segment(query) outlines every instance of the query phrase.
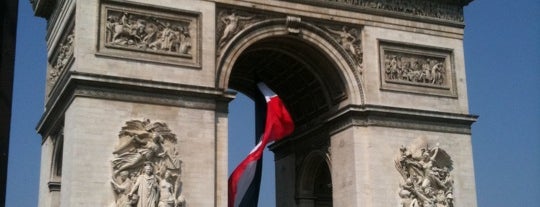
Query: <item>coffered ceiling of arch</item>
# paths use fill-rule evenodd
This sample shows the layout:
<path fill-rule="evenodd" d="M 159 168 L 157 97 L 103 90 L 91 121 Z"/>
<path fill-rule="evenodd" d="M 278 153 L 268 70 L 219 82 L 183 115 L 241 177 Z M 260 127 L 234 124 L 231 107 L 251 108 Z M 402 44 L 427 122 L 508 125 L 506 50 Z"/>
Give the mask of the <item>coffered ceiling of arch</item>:
<path fill-rule="evenodd" d="M 229 80 L 229 86 L 252 97 L 256 97 L 258 93 L 255 86 L 256 82 L 262 81 L 268 84 L 282 98 L 292 115 L 294 120 L 299 124 L 311 122 L 322 114 L 328 111 L 337 103 L 346 98 L 346 94 L 343 82 L 338 75 L 334 67 L 320 52 L 306 44 L 286 38 L 269 40 L 256 44 L 244 52 L 238 59 L 235 64 Z"/>

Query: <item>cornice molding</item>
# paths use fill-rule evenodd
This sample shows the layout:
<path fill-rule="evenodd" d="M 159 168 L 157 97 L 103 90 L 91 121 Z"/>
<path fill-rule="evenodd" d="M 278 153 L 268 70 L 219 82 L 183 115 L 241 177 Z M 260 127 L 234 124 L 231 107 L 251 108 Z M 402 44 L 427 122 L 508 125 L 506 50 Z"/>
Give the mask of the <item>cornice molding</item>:
<path fill-rule="evenodd" d="M 478 116 L 476 115 L 442 112 L 384 106 L 366 105 L 361 106 L 353 105 L 341 110 L 327 120 L 330 124 L 329 130 L 329 134 L 335 134 L 348 128 L 355 126 L 367 127 L 371 126 L 375 126 L 397 128 L 419 130 L 464 134 L 471 134 L 471 125 L 477 120 Z"/>
<path fill-rule="evenodd" d="M 223 111 L 222 103 L 227 103 L 234 99 L 235 94 L 232 92 L 220 90 L 214 88 L 163 82 L 111 76 L 76 72 L 69 72 L 68 77 L 62 85 L 62 88 L 57 88 L 51 96 L 46 105 L 46 109 L 39 122 L 36 129 L 45 139 L 50 131 L 62 119 L 63 115 L 73 100 L 77 97 L 82 97 L 139 103 L 163 105 L 210 110 Z"/>

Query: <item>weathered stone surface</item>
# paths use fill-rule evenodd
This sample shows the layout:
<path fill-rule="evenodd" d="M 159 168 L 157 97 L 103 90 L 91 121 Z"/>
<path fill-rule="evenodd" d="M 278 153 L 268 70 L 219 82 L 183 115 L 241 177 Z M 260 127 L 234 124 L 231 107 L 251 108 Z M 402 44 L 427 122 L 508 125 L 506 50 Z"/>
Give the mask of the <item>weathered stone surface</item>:
<path fill-rule="evenodd" d="M 452 160 L 452 195 L 454 206 L 476 206 L 470 127 L 477 117 L 469 114 L 464 62 L 462 9 L 469 1 L 448 0 L 430 1 L 371 0 L 367 1 L 274 1 L 252 0 L 233 1 L 107 0 L 63 1 L 42 0 L 33 2 L 36 13 L 48 19 L 49 88 L 46 109 L 37 129 L 43 136 L 42 167 L 40 181 L 40 206 L 106 206 L 134 201 L 134 197 L 158 203 L 162 197 L 144 197 L 133 182 L 144 176 L 154 184 L 149 187 L 162 186 L 165 192 L 173 192 L 170 201 L 189 206 L 227 206 L 228 131 L 228 102 L 234 97 L 229 88 L 258 99 L 255 82 L 264 81 L 283 98 L 297 125 L 293 135 L 271 146 L 276 158 L 277 206 L 398 206 L 408 198 L 403 191 L 414 194 L 414 190 L 402 184 L 410 177 L 404 176 L 404 165 L 396 169 L 396 160 L 403 145 L 412 150 L 410 145 L 421 136 L 430 144 L 427 150 L 434 153 L 436 142 Z M 154 124 L 167 129 L 156 132 Z M 58 163 L 59 150 L 63 158 Z"/>

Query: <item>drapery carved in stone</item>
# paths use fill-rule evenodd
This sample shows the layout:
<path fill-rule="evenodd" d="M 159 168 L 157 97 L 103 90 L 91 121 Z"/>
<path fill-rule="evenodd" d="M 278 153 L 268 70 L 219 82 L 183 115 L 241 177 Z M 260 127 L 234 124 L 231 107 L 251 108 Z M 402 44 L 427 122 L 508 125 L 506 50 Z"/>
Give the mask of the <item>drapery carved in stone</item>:
<path fill-rule="evenodd" d="M 357 66 L 360 72 L 362 68 L 363 58 L 363 54 L 361 36 L 361 28 L 349 28 L 346 26 L 342 26 L 339 28 L 334 28 L 327 26 L 321 26 L 329 32 L 340 45 L 350 56 L 354 62 Z"/>
<path fill-rule="evenodd" d="M 192 56 L 192 41 L 193 33 L 190 29 L 190 21 L 175 20 L 148 14 L 123 10 L 109 9 L 106 14 L 107 18 L 106 23 L 106 27 L 105 46 L 112 47 L 123 48 L 132 50 L 156 53 L 162 53 L 174 55 L 181 55 Z"/>
<path fill-rule="evenodd" d="M 142 207 L 158 206 L 171 207 L 185 206 L 185 200 L 182 194 L 182 188 L 181 173 L 182 161 L 179 156 L 177 146 L 177 137 L 168 127 L 164 122 L 152 122 L 149 120 L 132 120 L 126 122 L 122 128 L 118 136 L 118 143 L 113 152 L 114 157 L 112 161 L 112 178 L 111 183 L 115 196 L 114 204 L 119 207 L 136 205 Z"/>
<path fill-rule="evenodd" d="M 425 140 L 419 139 L 419 143 L 408 148 L 403 146 L 400 149 L 400 154 L 395 160 L 395 167 L 402 177 L 402 182 L 400 185 L 399 195 L 401 199 L 401 206 L 406 207 L 412 206 L 423 207 L 437 206 L 438 207 L 453 207 L 454 200 L 453 191 L 453 179 L 451 175 L 453 168 L 453 164 L 450 155 L 440 147 L 438 143 L 434 146 L 430 146 Z"/>
<path fill-rule="evenodd" d="M 248 26 L 264 19 L 264 16 L 259 15 L 251 13 L 245 11 L 241 11 L 232 9 L 228 9 L 226 10 L 222 10 L 218 12 L 217 19 L 216 35 L 219 39 L 217 43 L 218 43 L 218 50 L 224 47 L 232 38 L 236 34 Z"/>
<path fill-rule="evenodd" d="M 51 67 L 48 74 L 48 85 L 53 86 L 73 58 L 74 44 L 75 35 L 73 30 L 58 44 L 56 55 L 51 63 Z"/>
<path fill-rule="evenodd" d="M 385 81 L 391 81 L 404 82 L 425 85 L 445 86 L 448 79 L 447 74 L 447 70 L 444 57 L 438 57 L 406 53 L 393 51 L 386 51 L 384 55 L 384 63 Z"/>
<path fill-rule="evenodd" d="M 464 20 L 463 9 L 463 5 L 446 3 L 442 2 L 421 0 L 287 0 L 287 1 L 307 3 L 311 4 L 329 6 L 334 6 L 347 9 L 357 9 L 381 11 L 393 13 L 398 13 L 420 17 L 434 18 L 449 21 L 462 23 Z"/>

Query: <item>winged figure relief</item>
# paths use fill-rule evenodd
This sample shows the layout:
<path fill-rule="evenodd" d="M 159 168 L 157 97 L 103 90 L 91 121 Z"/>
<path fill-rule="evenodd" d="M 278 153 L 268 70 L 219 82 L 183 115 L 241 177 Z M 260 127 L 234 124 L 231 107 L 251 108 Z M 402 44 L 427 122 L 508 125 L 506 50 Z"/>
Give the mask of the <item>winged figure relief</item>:
<path fill-rule="evenodd" d="M 120 131 L 118 136 L 119 140 L 112 153 L 114 157 L 112 161 L 112 168 L 113 172 L 111 184 L 115 193 L 115 206 L 132 206 L 136 204 L 139 206 L 147 206 L 143 203 L 158 204 L 161 206 L 185 206 L 185 200 L 182 194 L 181 168 L 182 164 L 177 148 L 177 137 L 164 122 L 153 122 L 147 119 L 145 120 L 135 120 L 127 121 Z M 161 192 L 154 194 L 158 196 L 148 196 L 139 189 L 142 185 L 154 188 Z"/>
<path fill-rule="evenodd" d="M 395 160 L 395 166 L 397 170 L 401 175 L 403 179 L 399 193 L 402 200 L 402 207 L 415 207 L 413 206 L 424 207 L 432 206 L 441 207 L 449 207 L 453 206 L 453 180 L 450 173 L 453 169 L 453 164 L 450 155 L 437 144 L 433 147 L 421 140 L 420 145 L 413 146 L 409 149 L 403 146 L 400 149 L 400 155 Z"/>

